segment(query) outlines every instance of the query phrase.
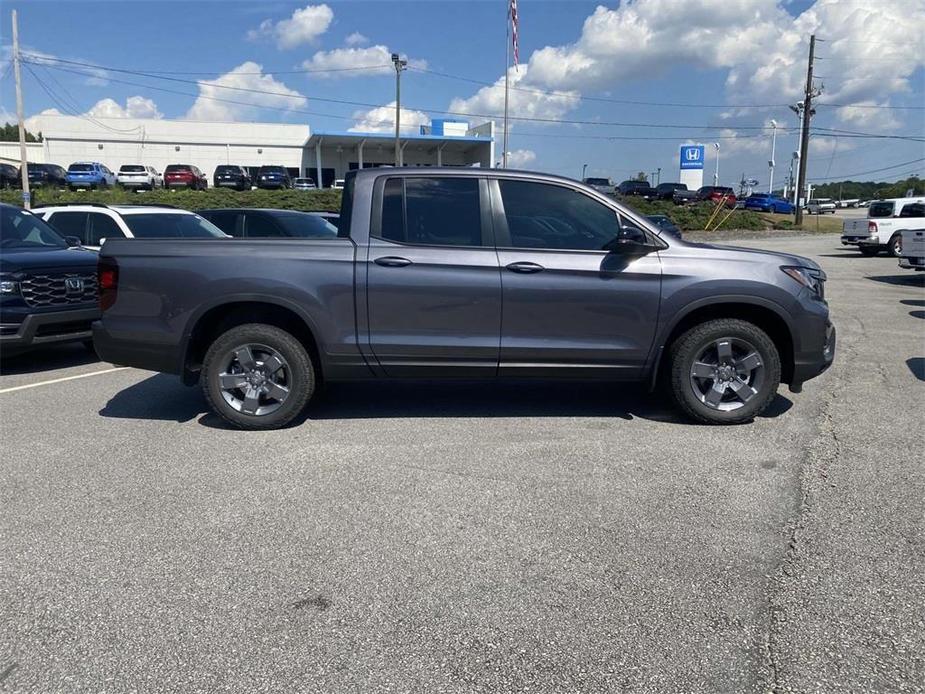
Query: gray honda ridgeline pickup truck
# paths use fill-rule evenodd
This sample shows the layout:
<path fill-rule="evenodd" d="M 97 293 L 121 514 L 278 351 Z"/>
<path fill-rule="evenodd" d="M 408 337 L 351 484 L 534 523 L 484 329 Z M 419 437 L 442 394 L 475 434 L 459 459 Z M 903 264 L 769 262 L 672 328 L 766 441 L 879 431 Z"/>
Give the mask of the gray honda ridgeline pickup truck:
<path fill-rule="evenodd" d="M 825 275 L 816 263 L 798 256 L 690 243 L 662 234 L 642 217 L 582 183 L 543 174 L 485 169 L 377 168 L 349 174 L 344 191 L 339 231 L 319 239 L 107 239 L 98 266 L 102 319 L 93 325 L 98 355 L 113 363 L 182 375 L 185 384 L 199 383 L 216 414 L 242 429 L 269 429 L 284 426 L 301 412 L 322 382 L 383 378 L 526 377 L 658 382 L 667 386 L 678 406 L 692 419 L 713 424 L 747 422 L 767 408 L 782 381 L 794 392 L 833 363 L 835 334 L 824 295 Z"/>

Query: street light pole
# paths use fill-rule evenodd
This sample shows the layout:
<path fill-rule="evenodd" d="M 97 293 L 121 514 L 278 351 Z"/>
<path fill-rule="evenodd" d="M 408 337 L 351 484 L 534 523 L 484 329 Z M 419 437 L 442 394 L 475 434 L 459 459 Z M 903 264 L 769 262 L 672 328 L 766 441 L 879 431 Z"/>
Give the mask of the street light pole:
<path fill-rule="evenodd" d="M 21 84 L 20 61 L 17 12 L 14 8 L 12 12 L 12 27 L 13 55 L 18 126 L 21 161 L 21 179 L 23 204 L 25 209 L 31 209 L 31 199 L 28 172 L 28 165 L 25 138 L 24 111 Z"/>
<path fill-rule="evenodd" d="M 769 167 L 770 171 L 769 176 L 769 194 L 773 193 L 774 172 L 775 166 L 776 133 L 777 125 L 776 121 L 772 119 L 770 122 L 772 129 L 772 143 L 771 156 L 769 162 Z"/>
<path fill-rule="evenodd" d="M 661 167 L 657 167 L 657 172 L 656 185 L 657 187 L 660 183 L 660 181 Z"/>
<path fill-rule="evenodd" d="M 714 186 L 718 186 L 719 174 L 720 143 L 714 141 L 713 145 L 715 149 L 716 153 L 715 170 L 713 178 L 713 182 Z"/>
<path fill-rule="evenodd" d="M 400 146 L 400 121 L 401 99 L 400 79 L 401 73 L 407 66 L 407 61 L 401 59 L 397 53 L 392 53 L 391 57 L 396 73 L 396 102 L 395 121 L 394 164 L 396 167 L 400 166 L 401 153 Z"/>
<path fill-rule="evenodd" d="M 588 164 L 586 163 L 584 163 L 582 169 L 582 173 L 581 177 L 582 181 L 585 179 L 585 175 Z"/>

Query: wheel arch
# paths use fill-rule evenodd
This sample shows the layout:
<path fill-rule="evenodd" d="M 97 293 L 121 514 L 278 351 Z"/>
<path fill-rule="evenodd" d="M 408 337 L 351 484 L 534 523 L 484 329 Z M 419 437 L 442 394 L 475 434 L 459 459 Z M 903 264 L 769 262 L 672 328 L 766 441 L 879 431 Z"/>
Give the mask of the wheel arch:
<path fill-rule="evenodd" d="M 289 332 L 304 344 L 316 369 L 316 378 L 320 381 L 323 373 L 322 354 L 317 338 L 317 331 L 310 318 L 298 307 L 278 298 L 241 296 L 224 299 L 220 302 L 203 308 L 190 323 L 192 327 L 186 337 L 183 346 L 182 380 L 189 386 L 197 382 L 205 353 L 218 335 L 236 326 L 251 323 L 261 323 L 275 326 Z"/>
<path fill-rule="evenodd" d="M 772 302 L 762 301 L 752 298 L 730 298 L 726 299 L 697 302 L 688 306 L 676 316 L 674 322 L 666 326 L 655 357 L 651 373 L 651 386 L 654 388 L 666 364 L 664 354 L 679 337 L 692 327 L 710 320 L 729 318 L 742 320 L 754 324 L 768 334 L 778 351 L 781 362 L 781 382 L 789 384 L 793 380 L 795 355 L 794 333 L 782 309 Z"/>

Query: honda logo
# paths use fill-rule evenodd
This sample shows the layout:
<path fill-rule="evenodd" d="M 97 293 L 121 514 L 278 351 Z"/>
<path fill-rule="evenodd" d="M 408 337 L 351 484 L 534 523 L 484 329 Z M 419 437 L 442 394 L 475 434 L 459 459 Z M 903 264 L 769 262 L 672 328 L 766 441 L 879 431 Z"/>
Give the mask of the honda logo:
<path fill-rule="evenodd" d="M 69 277 L 65 279 L 65 289 L 68 294 L 78 293 L 82 293 L 84 288 L 84 284 L 82 279 L 77 277 Z"/>
<path fill-rule="evenodd" d="M 694 148 L 693 147 L 685 149 L 685 158 L 689 161 L 700 161 L 701 151 L 699 148 Z"/>

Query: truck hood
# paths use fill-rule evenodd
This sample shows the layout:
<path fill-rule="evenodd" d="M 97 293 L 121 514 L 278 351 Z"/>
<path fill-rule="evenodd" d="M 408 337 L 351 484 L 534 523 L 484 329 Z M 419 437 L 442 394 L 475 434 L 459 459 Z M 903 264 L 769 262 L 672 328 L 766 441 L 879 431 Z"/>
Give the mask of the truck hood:
<path fill-rule="evenodd" d="M 0 272 L 11 272 L 28 271 L 34 269 L 49 269 L 58 268 L 95 270 L 97 263 L 98 256 L 96 252 L 82 248 L 54 249 L 15 249 L 5 248 L 0 256 Z"/>
<path fill-rule="evenodd" d="M 726 252 L 734 252 L 742 254 L 753 260 L 763 260 L 769 263 L 776 263 L 781 265 L 805 267 L 818 270 L 822 269 L 814 260 L 793 254 L 783 253 L 747 248 L 715 244 L 691 243 L 687 245 L 701 248 Z"/>

